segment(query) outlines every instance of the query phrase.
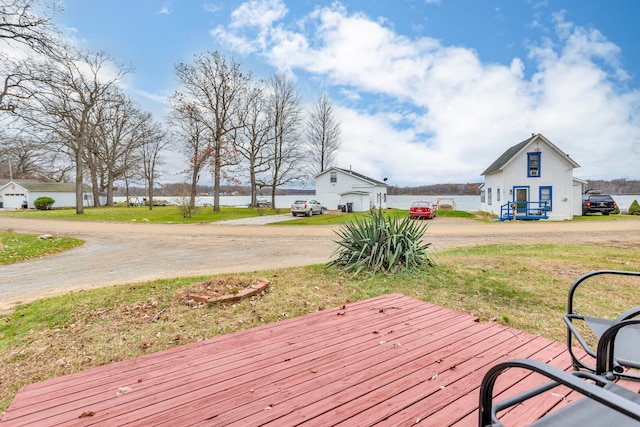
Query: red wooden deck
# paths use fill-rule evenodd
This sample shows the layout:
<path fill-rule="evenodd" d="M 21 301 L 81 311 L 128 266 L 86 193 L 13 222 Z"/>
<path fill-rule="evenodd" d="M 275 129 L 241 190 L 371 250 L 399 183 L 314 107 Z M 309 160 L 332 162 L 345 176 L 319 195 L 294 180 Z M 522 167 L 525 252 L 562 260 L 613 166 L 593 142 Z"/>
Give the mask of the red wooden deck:
<path fill-rule="evenodd" d="M 202 425 L 316 425 L 384 425 L 477 426 L 478 387 L 486 370 L 497 362 L 514 358 L 532 358 L 569 370 L 570 365 L 566 345 L 493 323 L 480 323 L 471 316 L 397 294 L 391 294 L 203 341 L 23 387 L 18 393 L 0 423 L 4 426 L 166 425 L 171 426 Z M 571 400 L 555 389 L 534 405 L 520 405 L 507 415 L 519 425 L 527 424 L 558 403 Z M 525 388 L 530 379 L 509 371 L 508 382 L 516 387 Z M 120 387 L 129 387 L 128 393 L 116 397 Z M 500 394 L 507 387 L 506 383 L 495 391 Z"/>

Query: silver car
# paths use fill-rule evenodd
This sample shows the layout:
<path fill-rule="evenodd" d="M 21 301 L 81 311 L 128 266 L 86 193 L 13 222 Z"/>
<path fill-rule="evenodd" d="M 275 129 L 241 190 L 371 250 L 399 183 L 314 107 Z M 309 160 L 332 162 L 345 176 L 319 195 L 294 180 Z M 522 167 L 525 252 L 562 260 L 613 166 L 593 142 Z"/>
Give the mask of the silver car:
<path fill-rule="evenodd" d="M 300 199 L 295 201 L 291 206 L 291 212 L 294 217 L 300 215 L 312 217 L 315 214 L 323 214 L 325 211 L 325 209 L 320 202 L 312 199 Z"/>

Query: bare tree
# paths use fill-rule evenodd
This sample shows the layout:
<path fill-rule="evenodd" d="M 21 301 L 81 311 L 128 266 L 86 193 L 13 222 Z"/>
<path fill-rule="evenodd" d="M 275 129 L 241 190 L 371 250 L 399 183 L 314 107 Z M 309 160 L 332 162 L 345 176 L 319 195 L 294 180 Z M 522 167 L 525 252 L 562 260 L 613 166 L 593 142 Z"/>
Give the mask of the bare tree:
<path fill-rule="evenodd" d="M 180 94 L 175 94 L 170 100 L 173 106 L 173 109 L 170 121 L 172 133 L 181 143 L 181 152 L 187 156 L 189 165 L 187 171 L 190 175 L 190 183 L 187 190 L 188 196 L 188 201 L 187 206 L 191 211 L 195 206 L 195 201 L 197 185 L 202 171 L 209 163 L 212 153 L 213 153 L 211 135 L 208 128 L 199 120 L 200 116 L 196 111 L 196 107 L 192 105 Z"/>
<path fill-rule="evenodd" d="M 57 41 L 54 36 L 58 34 L 58 29 L 51 21 L 51 17 L 44 15 L 38 15 L 35 10 L 40 2 L 33 0 L 0 0 L 0 39 L 16 41 L 25 45 L 38 52 L 49 52 L 55 49 L 55 44 Z M 53 10 L 56 6 L 52 4 L 48 9 Z"/>
<path fill-rule="evenodd" d="M 340 135 L 340 124 L 335 119 L 331 100 L 327 94 L 323 93 L 318 100 L 309 116 L 306 130 L 311 161 L 312 170 L 316 175 L 333 166 L 334 161 L 341 142 Z"/>
<path fill-rule="evenodd" d="M 121 66 L 116 66 L 105 53 L 80 52 L 73 56 L 68 56 L 63 60 L 47 63 L 37 70 L 37 79 L 32 81 L 25 90 L 29 93 L 28 100 L 20 103 L 17 112 L 26 122 L 49 134 L 54 141 L 65 148 L 72 157 L 75 167 L 76 199 L 76 214 L 83 214 L 83 186 L 85 151 L 96 130 L 96 108 L 100 103 L 107 102 L 112 94 L 110 90 L 130 70 Z"/>
<path fill-rule="evenodd" d="M 244 99 L 242 110 L 243 124 L 245 125 L 239 129 L 235 138 L 236 149 L 241 156 L 245 159 L 248 169 L 251 193 L 251 207 L 257 207 L 257 190 L 258 176 L 268 171 L 270 164 L 269 159 L 268 146 L 273 136 L 267 112 L 267 100 L 265 96 L 263 85 L 254 85 L 247 93 Z"/>
<path fill-rule="evenodd" d="M 272 136 L 269 146 L 269 169 L 265 180 L 259 182 L 271 188 L 271 205 L 275 210 L 275 199 L 277 186 L 302 180 L 304 176 L 304 172 L 300 170 L 300 165 L 304 155 L 299 139 L 299 130 L 302 116 L 301 97 L 292 81 L 279 74 L 275 74 L 268 82 L 269 89 L 268 104 L 268 118 Z"/>
<path fill-rule="evenodd" d="M 123 161 L 123 174 L 122 178 L 125 186 L 124 193 L 127 207 L 131 207 L 130 198 L 130 184 L 139 180 L 144 180 L 144 174 L 142 171 L 143 167 L 142 152 L 141 154 L 142 148 L 130 152 L 126 152 Z"/>
<path fill-rule="evenodd" d="M 137 104 L 123 94 L 120 90 L 114 89 L 109 102 L 100 103 L 97 108 L 98 114 L 96 131 L 91 138 L 89 149 L 96 158 L 98 166 L 103 172 L 103 180 L 97 183 L 100 191 L 107 191 L 107 206 L 113 206 L 113 189 L 115 181 L 124 177 L 126 168 L 133 152 L 140 147 L 142 140 L 141 135 L 146 125 L 152 121 L 151 114 L 141 110 Z M 98 188 L 93 191 L 97 192 Z"/>
<path fill-rule="evenodd" d="M 85 175 L 88 177 L 91 183 L 93 207 L 100 207 L 100 201 L 99 196 L 100 192 L 100 183 L 104 181 L 106 172 L 105 173 L 104 164 L 98 159 L 96 151 L 91 150 L 91 144 L 88 144 L 84 152 L 83 158 Z"/>
<path fill-rule="evenodd" d="M 42 166 L 46 161 L 46 154 L 38 140 L 31 138 L 28 134 L 12 135 L 5 132 L 0 132 L 0 138 L 3 142 L 0 146 L 0 178 L 23 179 L 29 179 L 39 177 L 43 172 Z"/>
<path fill-rule="evenodd" d="M 16 105 L 6 102 L 6 98 L 13 96 L 20 96 L 18 90 L 25 82 L 30 80 L 28 70 L 32 68 L 33 57 L 28 58 L 34 54 L 49 58 L 58 56 L 62 45 L 59 36 L 59 30 L 52 22 L 50 16 L 36 13 L 36 8 L 41 4 L 36 0 L 0 0 L 0 41 L 9 49 L 27 49 L 29 54 L 20 55 L 24 58 L 16 58 L 6 53 L 0 53 L 0 62 L 3 66 L 2 88 L 0 86 L 0 110 L 6 110 L 13 111 Z M 57 6 L 53 4 L 49 6 L 49 10 L 55 10 Z M 32 64 L 24 63 L 27 61 Z"/>
<path fill-rule="evenodd" d="M 214 211 L 219 211 L 220 182 L 223 175 L 222 168 L 238 163 L 233 148 L 233 137 L 237 129 L 242 126 L 238 113 L 239 104 L 250 80 L 250 75 L 244 74 L 240 69 L 240 64 L 231 59 L 227 59 L 216 52 L 209 52 L 196 56 L 193 64 L 180 64 L 176 66 L 176 72 L 182 89 L 174 96 L 174 100 L 187 103 L 193 107 L 194 119 L 199 123 L 205 126 L 210 135 L 211 147 L 211 163 L 214 179 Z"/>
<path fill-rule="evenodd" d="M 161 156 L 162 152 L 169 146 L 170 142 L 165 131 L 159 123 L 145 123 L 144 129 L 140 135 L 142 142 L 140 149 L 144 176 L 147 189 L 147 203 L 149 210 L 153 209 L 154 188 L 156 180 L 159 176 L 160 172 L 158 168 L 162 165 L 163 160 Z"/>

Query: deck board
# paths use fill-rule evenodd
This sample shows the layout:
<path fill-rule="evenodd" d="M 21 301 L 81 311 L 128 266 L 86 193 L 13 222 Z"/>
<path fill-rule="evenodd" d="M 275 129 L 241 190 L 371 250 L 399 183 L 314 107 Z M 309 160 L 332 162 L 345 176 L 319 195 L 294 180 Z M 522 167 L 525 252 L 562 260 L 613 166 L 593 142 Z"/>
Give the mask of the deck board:
<path fill-rule="evenodd" d="M 342 425 L 447 425 L 471 426 L 477 424 L 478 389 L 485 372 L 497 362 L 515 358 L 531 358 L 569 370 L 570 362 L 565 345 L 495 323 L 481 323 L 472 316 L 397 294 L 390 294 L 194 343 L 26 386 L 19 391 L 0 422 L 0 426 L 53 425 L 78 426 L 101 425 L 241 425 L 308 426 Z M 565 391 L 544 397 L 529 405 L 519 405 L 504 416 L 518 425 L 533 420 L 558 403 L 565 404 L 573 398 Z M 495 394 L 510 394 L 531 385 L 534 376 L 509 371 L 496 386 Z M 116 398 L 116 391 L 123 386 L 131 387 L 128 394 Z M 94 413 L 92 417 L 78 418 L 86 410 Z"/>

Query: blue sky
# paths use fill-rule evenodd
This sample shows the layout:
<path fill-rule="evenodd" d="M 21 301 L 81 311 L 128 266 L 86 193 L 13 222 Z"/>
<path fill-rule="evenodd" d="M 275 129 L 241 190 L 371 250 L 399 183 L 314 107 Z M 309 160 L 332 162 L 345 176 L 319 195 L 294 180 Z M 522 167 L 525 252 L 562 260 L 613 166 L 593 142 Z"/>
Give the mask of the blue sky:
<path fill-rule="evenodd" d="M 481 182 L 480 173 L 507 148 L 535 133 L 542 133 L 581 165 L 573 174 L 584 179 L 640 179 L 640 32 L 640 2 L 629 0 L 605 2 L 597 0 L 566 1 L 554 0 L 365 0 L 353 1 L 261 0 L 239 1 L 150 0 L 108 1 L 64 0 L 64 11 L 54 19 L 80 47 L 108 52 L 119 62 L 132 65 L 135 71 L 124 82 L 127 93 L 162 121 L 166 110 L 165 97 L 176 89 L 174 63 L 190 62 L 195 54 L 216 50 L 236 58 L 258 78 L 266 78 L 277 70 L 295 79 L 306 105 L 311 105 L 324 90 L 331 95 L 342 130 L 342 145 L 335 164 L 380 179 L 387 176 L 391 185 L 407 186 L 451 182 Z M 170 153 L 164 182 L 178 181 L 177 172 L 186 164 L 179 154 Z"/>

